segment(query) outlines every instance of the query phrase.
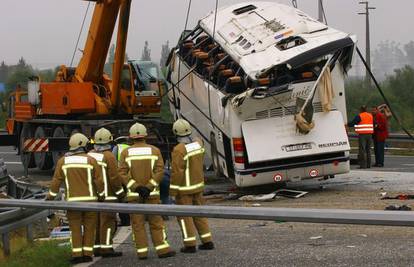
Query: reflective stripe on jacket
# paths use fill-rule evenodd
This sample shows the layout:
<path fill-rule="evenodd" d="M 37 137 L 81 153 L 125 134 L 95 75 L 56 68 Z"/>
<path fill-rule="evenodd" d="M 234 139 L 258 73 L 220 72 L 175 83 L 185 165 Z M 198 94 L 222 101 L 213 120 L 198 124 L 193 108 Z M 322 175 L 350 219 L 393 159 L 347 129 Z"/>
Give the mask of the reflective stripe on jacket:
<path fill-rule="evenodd" d="M 172 167 L 170 187 L 170 193 L 173 197 L 178 194 L 192 194 L 204 191 L 204 173 L 203 168 L 204 154 L 205 150 L 200 139 L 190 144 L 179 143 L 174 149 L 172 153 Z"/>
<path fill-rule="evenodd" d="M 120 160 L 122 151 L 130 146 L 126 144 L 118 144 L 117 147 L 117 159 L 119 163 Z"/>
<path fill-rule="evenodd" d="M 66 189 L 66 201 L 96 201 L 98 197 L 98 193 L 103 194 L 104 187 L 102 171 L 96 160 L 84 153 L 77 153 L 79 154 L 70 155 L 62 157 L 58 162 L 56 166 L 54 175 L 51 183 L 49 195 L 53 197 L 59 192 L 60 185 L 64 182 Z"/>
<path fill-rule="evenodd" d="M 117 200 L 117 196 L 123 193 L 122 181 L 121 180 L 118 173 L 118 169 L 116 160 L 114 156 L 111 152 L 107 151 L 101 152 L 89 152 L 88 155 L 96 159 L 97 163 L 101 166 L 102 170 L 104 186 L 104 190 L 103 192 L 105 197 L 105 201 L 112 201 Z"/>
<path fill-rule="evenodd" d="M 363 112 L 358 115 L 360 116 L 361 120 L 358 124 L 354 126 L 355 128 L 355 132 L 359 134 L 373 134 L 374 132 L 374 123 L 372 114 L 371 114 L 367 112 Z"/>
<path fill-rule="evenodd" d="M 147 144 L 143 140 L 135 142 L 135 144 L 122 151 L 121 155 L 119 172 L 124 184 L 128 188 L 127 196 L 130 201 L 137 199 L 139 195 L 135 191 L 138 186 L 144 186 L 151 190 L 150 197 L 159 197 L 159 185 L 163 177 L 164 167 L 164 162 L 160 150 L 154 146 Z"/>

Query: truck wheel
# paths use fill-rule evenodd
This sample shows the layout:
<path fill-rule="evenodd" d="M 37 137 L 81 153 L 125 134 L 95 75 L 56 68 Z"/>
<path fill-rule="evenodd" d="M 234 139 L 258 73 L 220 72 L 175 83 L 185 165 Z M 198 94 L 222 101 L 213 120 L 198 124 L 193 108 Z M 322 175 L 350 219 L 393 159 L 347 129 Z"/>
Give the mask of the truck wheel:
<path fill-rule="evenodd" d="M 35 160 L 34 162 L 34 157 L 33 153 L 25 153 L 23 152 L 24 146 L 24 141 L 25 139 L 33 137 L 32 131 L 32 127 L 29 124 L 25 123 L 24 123 L 21 131 L 20 138 L 20 153 L 21 161 L 24 166 L 28 168 L 32 168 L 36 167 Z"/>
<path fill-rule="evenodd" d="M 65 152 L 63 151 L 60 151 L 56 152 L 52 152 L 52 156 L 53 164 L 55 167 L 59 159 L 63 156 Z M 66 137 L 66 136 L 62 127 L 56 127 L 53 132 L 53 137 Z"/>
<path fill-rule="evenodd" d="M 34 159 L 38 169 L 42 170 L 46 170 L 50 169 L 53 165 L 52 156 L 50 152 L 37 152 L 39 153 L 34 153 Z M 35 131 L 34 137 L 37 138 L 46 138 L 47 136 L 44 127 L 40 126 L 38 126 Z"/>
<path fill-rule="evenodd" d="M 211 133 L 210 137 L 211 153 L 212 165 L 214 173 L 217 178 L 222 177 L 223 177 L 223 175 L 221 171 L 219 161 L 219 157 L 216 143 L 215 134 L 213 133 Z"/>

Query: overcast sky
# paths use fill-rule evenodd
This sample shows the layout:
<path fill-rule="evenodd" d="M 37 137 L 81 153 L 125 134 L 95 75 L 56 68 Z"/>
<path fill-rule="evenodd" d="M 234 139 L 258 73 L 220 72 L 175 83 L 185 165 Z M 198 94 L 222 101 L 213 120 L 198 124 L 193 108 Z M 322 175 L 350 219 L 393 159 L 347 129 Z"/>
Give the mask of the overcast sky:
<path fill-rule="evenodd" d="M 4 60 L 8 64 L 15 64 L 22 55 L 29 63 L 38 68 L 44 68 L 64 64 L 69 64 L 83 17 L 87 6 L 87 2 L 78 0 L 0 0 L 0 61 Z M 189 0 L 133 0 L 127 52 L 131 59 L 140 57 L 144 41 L 149 40 L 153 60 L 158 62 L 162 43 L 169 39 L 171 45 L 175 45 L 178 37 L 184 27 L 186 10 Z M 414 9 L 414 0 L 371 0 L 370 4 L 378 8 L 371 13 L 371 36 L 373 48 L 382 40 L 394 40 L 403 44 L 414 39 L 412 25 L 412 13 Z M 365 47 L 365 17 L 356 14 L 364 9 L 356 0 L 324 0 L 329 25 L 341 30 L 357 35 L 361 48 Z M 189 28 L 194 27 L 199 19 L 215 8 L 215 0 L 192 0 Z M 299 8 L 312 16 L 317 17 L 317 0 L 297 0 Z M 230 0 L 219 0 L 219 5 L 224 6 L 245 1 Z M 291 0 L 278 0 L 277 2 L 291 5 Z M 92 3 L 87 22 L 89 23 L 93 8 Z M 86 30 L 79 47 L 83 48 Z M 77 52 L 76 63 L 81 53 Z"/>

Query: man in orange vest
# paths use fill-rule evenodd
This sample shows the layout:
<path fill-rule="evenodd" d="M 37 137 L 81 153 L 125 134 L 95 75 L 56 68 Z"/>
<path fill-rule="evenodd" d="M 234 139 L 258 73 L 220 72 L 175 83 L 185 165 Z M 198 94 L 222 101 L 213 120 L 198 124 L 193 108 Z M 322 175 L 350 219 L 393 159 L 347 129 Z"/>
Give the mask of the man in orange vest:
<path fill-rule="evenodd" d="M 371 146 L 371 142 L 372 136 L 374 132 L 374 122 L 372 114 L 368 113 L 366 106 L 361 106 L 360 110 L 360 114 L 355 117 L 352 121 L 348 123 L 348 127 L 354 127 L 355 131 L 359 137 L 359 157 L 358 155 L 360 167 L 362 169 L 371 167 L 371 151 L 370 153 Z"/>

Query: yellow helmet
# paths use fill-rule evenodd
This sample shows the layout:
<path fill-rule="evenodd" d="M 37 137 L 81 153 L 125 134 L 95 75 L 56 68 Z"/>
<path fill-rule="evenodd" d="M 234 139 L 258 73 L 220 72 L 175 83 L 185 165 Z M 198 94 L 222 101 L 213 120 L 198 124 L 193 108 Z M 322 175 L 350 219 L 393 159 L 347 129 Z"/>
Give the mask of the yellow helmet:
<path fill-rule="evenodd" d="M 136 139 L 137 138 L 142 138 L 147 136 L 147 131 L 146 127 L 142 124 L 138 123 L 134 123 L 130 128 L 129 133 L 130 138 Z"/>
<path fill-rule="evenodd" d="M 69 140 L 69 144 L 70 150 L 75 150 L 82 147 L 86 147 L 87 144 L 89 140 L 88 139 L 86 136 L 80 133 L 76 133 L 72 135 Z"/>
<path fill-rule="evenodd" d="M 180 136 L 187 136 L 191 134 L 192 133 L 192 129 L 190 123 L 183 119 L 178 119 L 173 125 L 173 131 L 175 135 Z"/>
<path fill-rule="evenodd" d="M 107 144 L 113 141 L 113 137 L 110 131 L 105 128 L 100 128 L 99 130 L 95 132 L 94 138 L 94 142 L 97 144 Z"/>

